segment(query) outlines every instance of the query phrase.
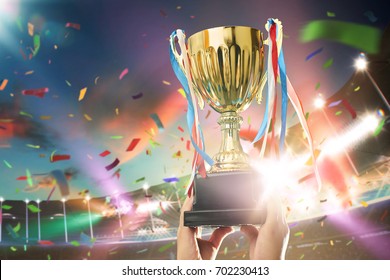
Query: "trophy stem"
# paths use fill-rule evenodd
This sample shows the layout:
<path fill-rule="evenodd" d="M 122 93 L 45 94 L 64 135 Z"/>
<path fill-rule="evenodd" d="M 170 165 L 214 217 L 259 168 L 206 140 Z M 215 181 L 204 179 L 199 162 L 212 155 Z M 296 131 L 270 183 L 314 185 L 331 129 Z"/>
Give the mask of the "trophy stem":
<path fill-rule="evenodd" d="M 235 112 L 223 112 L 219 118 L 218 123 L 221 127 L 222 141 L 219 153 L 216 154 L 213 158 L 215 162 L 211 168 L 210 173 L 228 172 L 235 171 L 247 171 L 251 169 L 248 162 L 248 156 L 243 150 L 240 141 L 239 136 L 240 126 L 243 120 L 239 114 Z"/>

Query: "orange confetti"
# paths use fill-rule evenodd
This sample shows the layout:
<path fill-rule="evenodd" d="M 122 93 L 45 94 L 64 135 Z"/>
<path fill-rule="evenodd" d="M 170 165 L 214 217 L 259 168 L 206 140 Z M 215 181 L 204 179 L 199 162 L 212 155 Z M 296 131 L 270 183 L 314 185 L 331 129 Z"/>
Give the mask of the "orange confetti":
<path fill-rule="evenodd" d="M 92 119 L 88 114 L 84 114 L 85 119 L 88 121 L 92 121 Z"/>
<path fill-rule="evenodd" d="M 34 25 L 29 22 L 28 23 L 28 34 L 31 36 L 35 35 L 34 34 Z"/>
<path fill-rule="evenodd" d="M 0 84 L 0 91 L 4 90 L 7 85 L 8 81 L 8 79 L 3 79 Z"/>
<path fill-rule="evenodd" d="M 171 85 L 171 83 L 167 81 L 163 80 L 162 83 L 166 85 Z"/>
<path fill-rule="evenodd" d="M 83 100 L 87 91 L 87 87 L 86 87 L 82 89 L 81 88 L 79 95 L 78 101 L 79 101 Z"/>
<path fill-rule="evenodd" d="M 313 161 L 312 157 L 310 157 L 305 164 L 305 165 L 309 166 L 313 165 Z M 314 152 L 314 157 L 317 159 L 321 151 L 317 149 L 315 149 Z"/>

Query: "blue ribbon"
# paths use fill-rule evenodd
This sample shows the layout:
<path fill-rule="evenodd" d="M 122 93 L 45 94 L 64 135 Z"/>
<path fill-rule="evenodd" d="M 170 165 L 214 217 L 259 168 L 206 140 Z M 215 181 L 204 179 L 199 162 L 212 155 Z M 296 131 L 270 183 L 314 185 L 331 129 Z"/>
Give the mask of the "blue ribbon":
<path fill-rule="evenodd" d="M 190 139 L 195 149 L 207 163 L 211 166 L 214 164 L 214 161 L 209 157 L 205 151 L 204 139 L 201 127 L 198 124 L 198 128 L 202 144 L 203 149 L 199 148 L 192 136 L 192 132 L 194 124 L 195 114 L 194 109 L 194 105 L 192 101 L 191 94 L 189 88 L 188 81 L 185 74 L 180 67 L 179 63 L 176 59 L 171 46 L 174 45 L 174 39 L 177 35 L 177 31 L 173 31 L 170 37 L 171 44 L 170 47 L 170 59 L 173 70 L 176 76 L 180 82 L 184 90 L 186 97 L 188 105 L 187 113 L 186 118 L 187 116 L 187 124 L 190 134 Z M 184 51 L 186 50 L 181 50 Z"/>
<path fill-rule="evenodd" d="M 279 148 L 282 153 L 284 149 L 284 145 L 286 130 L 287 107 L 288 103 L 287 85 L 286 68 L 284 59 L 284 55 L 282 47 L 281 48 L 278 60 L 280 76 L 282 93 L 281 123 L 281 130 Z"/>

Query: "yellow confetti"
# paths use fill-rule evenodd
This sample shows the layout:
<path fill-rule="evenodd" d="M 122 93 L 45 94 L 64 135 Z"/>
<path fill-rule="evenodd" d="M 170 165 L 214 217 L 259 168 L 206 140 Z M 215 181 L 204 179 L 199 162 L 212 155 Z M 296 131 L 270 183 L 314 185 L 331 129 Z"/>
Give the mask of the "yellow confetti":
<path fill-rule="evenodd" d="M 305 164 L 305 165 L 309 166 L 313 165 L 313 161 L 312 157 L 310 157 Z M 314 155 L 315 159 L 317 159 L 321 151 L 317 149 L 314 150 Z"/>
<path fill-rule="evenodd" d="M 330 240 L 330 245 L 333 246 L 334 246 L 334 241 L 332 240 Z"/>
<path fill-rule="evenodd" d="M 34 71 L 32 70 L 25 72 L 25 75 L 30 75 L 34 73 Z"/>
<path fill-rule="evenodd" d="M 179 88 L 181 89 L 178 89 L 178 91 L 185 99 L 186 97 L 186 96 L 185 92 L 183 88 Z"/>
<path fill-rule="evenodd" d="M 58 47 L 55 43 L 54 48 L 56 51 L 58 48 Z"/>
<path fill-rule="evenodd" d="M 368 207 L 368 203 L 367 202 L 362 200 L 360 203 L 361 203 L 363 207 Z"/>
<path fill-rule="evenodd" d="M 85 95 L 87 91 L 87 87 L 86 87 L 80 90 L 80 92 L 78 101 L 79 101 L 83 100 Z"/>
<path fill-rule="evenodd" d="M 73 118 L 74 116 L 74 114 L 68 114 L 68 117 Z"/>
<path fill-rule="evenodd" d="M 360 86 L 357 86 L 354 90 L 354 92 L 356 92 L 360 90 Z"/>
<path fill-rule="evenodd" d="M 116 115 L 119 115 L 119 109 L 117 107 L 115 110 Z"/>
<path fill-rule="evenodd" d="M 171 83 L 167 81 L 163 80 L 162 83 L 166 85 L 171 85 Z"/>
<path fill-rule="evenodd" d="M 34 34 L 34 25 L 29 22 L 28 23 L 28 34 L 31 36 L 35 35 Z"/>
<path fill-rule="evenodd" d="M 84 114 L 85 119 L 88 121 L 92 121 L 92 119 L 88 114 Z"/>

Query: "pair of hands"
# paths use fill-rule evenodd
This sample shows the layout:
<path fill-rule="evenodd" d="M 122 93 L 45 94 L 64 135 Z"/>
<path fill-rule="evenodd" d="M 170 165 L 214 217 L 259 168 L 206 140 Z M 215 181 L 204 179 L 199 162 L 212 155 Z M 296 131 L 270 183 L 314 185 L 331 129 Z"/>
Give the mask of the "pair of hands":
<path fill-rule="evenodd" d="M 284 259 L 289 237 L 289 229 L 282 208 L 280 200 L 275 194 L 268 199 L 266 222 L 260 228 L 250 225 L 243 225 L 240 230 L 245 234 L 249 241 L 249 255 L 251 260 L 269 260 Z M 220 246 L 225 237 L 234 232 L 233 227 L 222 227 L 217 229 L 213 232 L 208 240 L 201 239 L 201 227 L 192 228 L 184 226 L 184 211 L 191 211 L 193 202 L 193 196 L 186 198 L 181 210 L 180 221 L 177 237 L 177 259 L 182 260 L 212 260 L 216 258 Z"/>

